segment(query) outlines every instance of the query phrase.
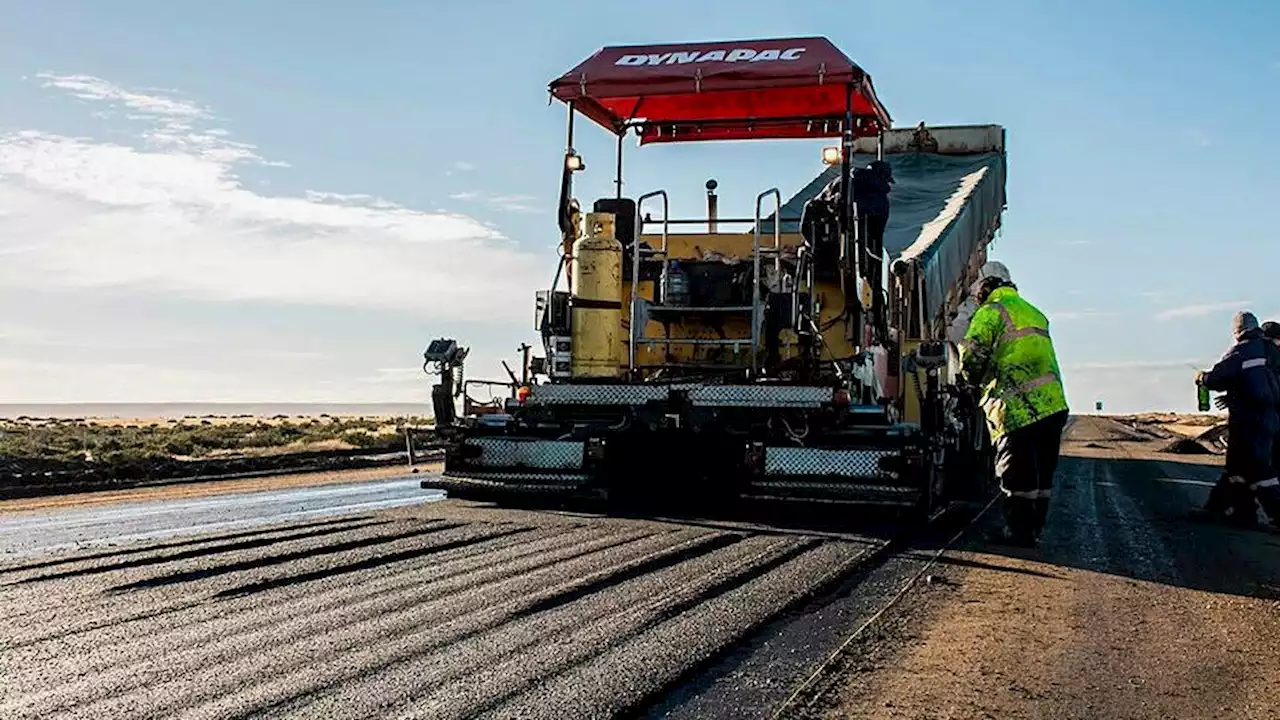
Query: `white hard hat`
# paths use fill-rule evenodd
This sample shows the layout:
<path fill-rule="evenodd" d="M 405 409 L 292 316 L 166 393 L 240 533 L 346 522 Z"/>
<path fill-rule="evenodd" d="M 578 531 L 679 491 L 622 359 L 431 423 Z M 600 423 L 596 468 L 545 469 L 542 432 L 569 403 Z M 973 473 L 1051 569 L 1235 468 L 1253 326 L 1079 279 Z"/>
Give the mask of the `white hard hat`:
<path fill-rule="evenodd" d="M 978 282 L 991 278 L 997 278 L 1006 283 L 1011 282 L 1011 276 L 1009 270 L 1002 262 L 996 261 L 989 261 L 983 265 L 979 272 Z"/>

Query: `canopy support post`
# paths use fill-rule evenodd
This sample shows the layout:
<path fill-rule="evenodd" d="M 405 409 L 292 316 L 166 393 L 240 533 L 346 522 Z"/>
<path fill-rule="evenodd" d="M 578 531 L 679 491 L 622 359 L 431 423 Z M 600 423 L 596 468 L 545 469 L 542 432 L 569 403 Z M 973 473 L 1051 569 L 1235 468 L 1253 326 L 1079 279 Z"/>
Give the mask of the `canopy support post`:
<path fill-rule="evenodd" d="M 566 102 L 567 112 L 567 126 L 566 149 L 566 153 L 573 152 L 574 132 L 574 111 L 575 109 L 573 100 Z"/>
<path fill-rule="evenodd" d="M 616 187 L 616 199 L 622 200 L 622 182 L 624 142 L 627 128 L 624 126 L 619 129 L 617 144 L 616 171 L 615 185 Z"/>
<path fill-rule="evenodd" d="M 572 198 L 573 173 L 568 166 L 568 159 L 573 153 L 575 103 L 571 100 L 566 102 L 567 114 L 566 147 L 562 162 L 562 175 L 558 211 L 561 236 L 561 255 L 552 284 L 551 291 L 554 293 L 558 287 L 560 277 L 570 257 L 574 240 L 571 204 Z M 571 291 L 572 280 L 570 276 L 566 278 Z"/>
<path fill-rule="evenodd" d="M 841 284 L 845 300 L 845 306 L 852 319 L 853 338 L 855 347 L 861 348 L 863 331 L 863 315 L 859 296 L 860 260 L 855 208 L 857 203 L 853 193 L 852 172 L 852 163 L 855 146 L 853 103 L 854 85 L 848 84 L 846 90 L 846 104 L 842 130 L 839 219 L 843 234 L 841 246 L 842 265 Z"/>

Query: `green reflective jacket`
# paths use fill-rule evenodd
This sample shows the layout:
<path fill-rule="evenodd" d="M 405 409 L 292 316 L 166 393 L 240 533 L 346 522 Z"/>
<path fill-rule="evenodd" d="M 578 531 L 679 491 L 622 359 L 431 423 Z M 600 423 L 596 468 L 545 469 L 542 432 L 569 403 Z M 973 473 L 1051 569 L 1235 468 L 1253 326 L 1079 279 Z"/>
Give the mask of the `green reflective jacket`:
<path fill-rule="evenodd" d="M 959 351 L 963 371 L 972 383 L 982 390 L 981 404 L 987 417 L 993 441 L 1003 435 L 1068 408 L 1058 363 L 1048 329 L 1048 320 L 1038 309 L 1020 296 L 1014 288 L 1005 286 L 994 290 L 973 316 Z"/>

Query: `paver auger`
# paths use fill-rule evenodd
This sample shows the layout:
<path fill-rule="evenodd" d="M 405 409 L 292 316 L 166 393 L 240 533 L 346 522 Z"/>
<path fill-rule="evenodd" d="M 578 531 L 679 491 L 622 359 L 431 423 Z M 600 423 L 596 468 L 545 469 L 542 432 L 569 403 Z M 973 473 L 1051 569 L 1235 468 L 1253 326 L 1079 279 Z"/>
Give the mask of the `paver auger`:
<path fill-rule="evenodd" d="M 990 455 L 980 412 L 960 376 L 946 328 L 997 231 L 1005 201 L 1004 130 L 997 125 L 895 129 L 867 74 L 823 37 L 702 44 L 604 48 L 549 85 L 552 96 L 568 105 L 568 138 L 559 205 L 563 250 L 550 290 L 536 291 L 536 322 L 545 356 L 525 357 L 520 377 L 508 369 L 510 396 L 491 406 L 473 406 L 460 373 L 466 352 L 454 339 L 436 339 L 425 353 L 426 367 L 441 374 L 432 398 L 439 433 L 447 443 L 444 477 L 423 482 L 457 497 L 501 500 L 531 494 L 820 501 L 893 506 L 925 512 L 990 489 Z M 708 218 L 671 218 L 664 189 L 633 198 L 622 196 L 623 138 L 632 131 L 641 145 L 736 140 L 839 138 L 839 145 L 821 148 L 825 171 L 786 203 L 777 187 L 759 192 L 751 218 L 720 218 L 714 180 L 708 183 Z M 572 146 L 576 113 L 617 135 L 616 195 L 598 200 L 583 214 L 572 194 L 573 177 L 586 166 Z M 895 178 L 882 248 L 870 236 L 853 189 L 854 172 L 877 158 L 889 162 Z"/>

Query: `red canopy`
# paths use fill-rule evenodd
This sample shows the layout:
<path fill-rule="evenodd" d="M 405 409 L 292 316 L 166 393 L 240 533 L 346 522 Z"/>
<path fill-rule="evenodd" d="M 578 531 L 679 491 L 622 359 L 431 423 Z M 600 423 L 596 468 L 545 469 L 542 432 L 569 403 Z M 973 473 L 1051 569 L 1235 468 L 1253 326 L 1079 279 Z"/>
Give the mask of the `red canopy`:
<path fill-rule="evenodd" d="M 825 38 L 813 37 L 664 45 L 605 47 L 549 85 L 552 95 L 618 135 L 631 126 L 638 126 L 642 143 L 716 140 L 829 137 L 841 135 L 847 104 L 853 111 L 856 135 L 874 135 L 891 125 L 890 115 L 877 98 L 869 76 Z"/>

